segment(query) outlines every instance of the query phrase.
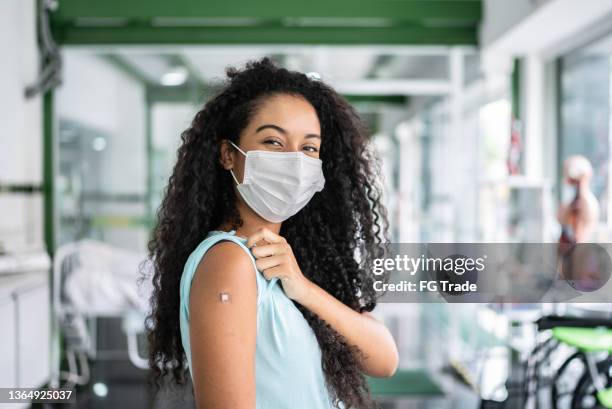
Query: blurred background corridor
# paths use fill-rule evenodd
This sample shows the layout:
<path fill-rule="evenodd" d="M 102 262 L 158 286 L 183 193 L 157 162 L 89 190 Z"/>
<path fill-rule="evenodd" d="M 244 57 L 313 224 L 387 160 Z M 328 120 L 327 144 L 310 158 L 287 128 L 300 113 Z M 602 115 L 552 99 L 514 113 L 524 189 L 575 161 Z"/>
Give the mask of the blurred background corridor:
<path fill-rule="evenodd" d="M 139 262 L 146 258 L 146 245 L 174 163 L 180 136 L 202 105 L 221 87 L 227 66 L 241 67 L 249 60 L 267 56 L 288 69 L 315 73 L 346 97 L 370 126 L 372 141 L 381 159 L 393 243 L 480 242 L 556 243 L 562 231 L 556 209 L 574 196 L 564 180 L 564 159 L 582 154 L 592 165 L 590 187 L 600 206 L 592 240 L 608 244 L 612 238 L 611 178 L 612 0 L 394 0 L 284 2 L 161 1 L 0 0 L 0 210 L 0 214 L 0 387 L 37 387 L 70 383 L 77 385 L 77 408 L 195 407 L 193 403 L 175 404 L 148 385 L 144 320 L 148 307 L 148 283 L 137 283 Z M 512 398 L 512 377 L 542 335 L 534 321 L 551 312 L 610 319 L 611 303 L 573 311 L 574 306 L 461 304 L 380 304 L 374 312 L 390 327 L 400 349 L 400 370 L 395 378 L 370 384 L 383 408 L 446 408 L 525 407 L 535 404 Z M 566 376 L 575 387 L 585 366 Z M 609 407 L 586 402 L 575 407 Z M 545 397 L 539 407 L 554 407 Z M 568 398 L 559 407 L 573 407 Z"/>

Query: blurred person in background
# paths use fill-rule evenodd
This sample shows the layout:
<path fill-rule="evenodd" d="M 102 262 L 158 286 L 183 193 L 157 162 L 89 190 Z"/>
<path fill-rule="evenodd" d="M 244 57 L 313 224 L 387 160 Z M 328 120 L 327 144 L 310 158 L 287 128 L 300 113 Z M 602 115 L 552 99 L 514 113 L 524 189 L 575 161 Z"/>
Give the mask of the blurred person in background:
<path fill-rule="evenodd" d="M 562 226 L 562 231 L 559 239 L 557 272 L 558 276 L 554 288 L 556 292 L 556 301 L 563 301 L 576 300 L 581 293 L 597 291 L 608 281 L 610 273 L 610 258 L 600 246 L 585 244 L 594 242 L 594 236 L 599 218 L 599 204 L 589 185 L 593 174 L 593 169 L 588 159 L 580 155 L 569 156 L 564 162 L 563 169 L 564 182 L 570 189 L 568 196 L 572 198 L 568 203 L 561 203 L 557 217 Z M 601 251 L 605 253 L 602 257 Z"/>
<path fill-rule="evenodd" d="M 561 235 L 559 240 L 560 244 L 573 244 L 592 241 L 593 237 L 599 218 L 599 204 L 589 185 L 593 174 L 593 169 L 589 161 L 584 156 L 578 155 L 574 155 L 565 159 L 563 167 L 564 183 L 570 187 L 572 198 L 569 203 L 561 203 L 557 216 L 559 222 L 561 223 L 562 229 Z"/>

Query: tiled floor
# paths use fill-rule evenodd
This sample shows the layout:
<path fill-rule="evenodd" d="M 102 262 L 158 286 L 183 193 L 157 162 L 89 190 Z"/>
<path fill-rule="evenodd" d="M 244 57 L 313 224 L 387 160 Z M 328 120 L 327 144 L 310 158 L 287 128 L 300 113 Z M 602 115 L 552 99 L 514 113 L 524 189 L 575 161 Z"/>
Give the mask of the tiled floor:
<path fill-rule="evenodd" d="M 156 394 L 147 379 L 148 372 L 136 368 L 127 361 L 101 362 L 93 363 L 91 369 L 91 381 L 87 386 L 81 387 L 77 390 L 77 403 L 73 405 L 59 405 L 53 408 L 72 409 L 195 409 L 190 383 L 183 387 L 163 388 L 161 392 Z M 380 409 L 478 409 L 478 401 L 473 393 L 461 385 L 457 385 L 449 395 L 441 397 L 428 397 L 394 398 L 379 400 Z M 100 388 L 100 384 L 105 385 L 107 392 L 105 397 L 99 396 L 94 391 Z M 52 409 L 37 405 L 33 405 L 33 409 Z M 98 386 L 94 387 L 97 382 Z"/>
<path fill-rule="evenodd" d="M 194 409 L 193 394 L 190 381 L 184 386 L 164 386 L 159 393 L 153 387 L 149 379 L 149 371 L 139 369 L 132 365 L 126 357 L 109 360 L 100 359 L 91 363 L 91 378 L 89 384 L 77 388 L 76 404 L 68 405 L 57 405 L 56 408 L 68 409 Z M 439 376 L 434 380 L 443 386 L 447 395 L 431 397 L 387 398 L 379 400 L 380 409 L 479 409 L 479 403 L 474 393 L 468 388 L 444 376 Z M 99 350 L 120 352 L 125 345 L 125 339 L 120 328 L 120 321 L 111 319 L 98 321 L 97 340 Z M 37 405 L 32 405 L 32 409 L 52 409 Z"/>
<path fill-rule="evenodd" d="M 114 362 L 99 362 L 91 365 L 91 380 L 88 385 L 76 387 L 76 403 L 56 405 L 52 408 L 71 409 L 146 409 L 153 408 L 154 393 L 152 388 L 148 386 L 147 372 L 136 368 L 129 361 L 116 361 Z M 32 405 L 32 409 L 52 409 L 48 406 Z M 100 392 L 106 391 L 106 396 L 100 396 Z"/>

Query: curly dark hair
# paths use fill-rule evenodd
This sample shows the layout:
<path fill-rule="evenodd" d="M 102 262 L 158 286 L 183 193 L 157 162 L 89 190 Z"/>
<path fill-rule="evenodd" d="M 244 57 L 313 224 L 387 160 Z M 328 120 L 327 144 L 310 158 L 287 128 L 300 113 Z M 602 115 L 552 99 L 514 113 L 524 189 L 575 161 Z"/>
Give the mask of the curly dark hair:
<path fill-rule="evenodd" d="M 243 70 L 226 67 L 227 83 L 195 116 L 189 128 L 181 134 L 182 144 L 178 150 L 176 162 L 157 215 L 157 224 L 148 245 L 149 257 L 153 264 L 153 293 L 151 299 L 152 312 L 147 318 L 150 366 L 157 381 L 169 374 L 176 384 L 185 384 L 187 369 L 179 328 L 179 284 L 184 265 L 189 255 L 210 231 L 227 221 L 238 228 L 241 222 L 236 206 L 234 183 L 230 174 L 220 164 L 220 140 L 228 139 L 239 145 L 239 136 L 248 124 L 260 103 L 270 96 L 282 94 L 301 96 L 313 106 L 320 121 L 322 142 L 320 152 L 326 184 L 300 212 L 283 222 L 280 233 L 288 241 L 305 276 L 352 309 L 360 312 L 374 310 L 377 297 L 368 271 L 373 259 L 380 253 L 380 243 L 386 241 L 388 225 L 386 211 L 381 203 L 381 190 L 377 183 L 379 167 L 371 149 L 367 146 L 369 130 L 355 110 L 347 101 L 324 82 L 278 66 L 268 57 L 255 61 L 249 61 Z M 358 363 L 357 355 L 360 351 L 320 318 L 295 302 L 316 335 L 322 352 L 322 367 L 331 399 L 337 405 L 342 401 L 346 408 L 369 408 L 374 406 L 363 372 Z"/>

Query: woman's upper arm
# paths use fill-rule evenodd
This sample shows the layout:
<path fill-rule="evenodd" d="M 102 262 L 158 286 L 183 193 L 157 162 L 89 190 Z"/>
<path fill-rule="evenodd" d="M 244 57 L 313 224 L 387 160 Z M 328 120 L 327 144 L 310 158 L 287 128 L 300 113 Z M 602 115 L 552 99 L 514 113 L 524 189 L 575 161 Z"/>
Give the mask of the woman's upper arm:
<path fill-rule="evenodd" d="M 193 380 L 195 397 L 198 409 L 234 408 L 239 409 L 255 409 L 255 364 L 257 293 L 256 277 L 252 261 L 247 253 L 236 244 L 231 242 L 221 242 L 212 247 L 206 254 L 198 266 L 191 286 L 189 308 L 189 325 Z M 226 294 L 226 300 L 222 300 L 221 293 Z"/>

